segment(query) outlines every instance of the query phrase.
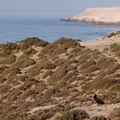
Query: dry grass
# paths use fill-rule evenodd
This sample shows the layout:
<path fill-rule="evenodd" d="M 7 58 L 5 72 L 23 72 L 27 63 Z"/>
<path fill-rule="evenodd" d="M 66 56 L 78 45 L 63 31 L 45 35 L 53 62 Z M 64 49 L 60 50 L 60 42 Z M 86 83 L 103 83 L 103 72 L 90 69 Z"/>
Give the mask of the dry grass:
<path fill-rule="evenodd" d="M 78 46 L 79 47 L 80 47 L 80 43 L 77 41 L 72 39 L 66 38 L 61 38 L 59 39 L 53 43 L 49 45 L 44 49 L 42 51 L 40 55 L 38 56 L 42 57 L 40 56 L 44 57 L 50 55 L 48 56 L 53 58 L 62 53 L 68 52 L 67 51 L 68 48 L 73 48 Z"/>
<path fill-rule="evenodd" d="M 95 116 L 90 120 L 111 120 L 106 118 L 107 117 L 101 116 Z"/>
<path fill-rule="evenodd" d="M 15 65 L 13 66 L 16 66 L 20 68 L 23 68 L 28 67 L 36 63 L 33 59 L 30 58 L 25 56 L 26 57 L 21 58 L 23 57 L 18 58 L 17 62 L 13 64 Z"/>
<path fill-rule="evenodd" d="M 117 84 L 118 81 L 113 78 L 105 77 L 107 78 L 102 77 L 98 78 L 100 77 L 96 78 L 96 79 L 92 84 L 91 88 L 98 89 L 107 89 Z"/>
<path fill-rule="evenodd" d="M 98 60 L 96 66 L 101 69 L 105 69 L 113 65 L 116 61 L 116 60 L 112 58 L 108 58 L 105 56 L 101 56 Z"/>
<path fill-rule="evenodd" d="M 17 50 L 18 49 L 18 45 L 15 43 L 9 42 L 5 44 L 1 44 L 0 46 L 1 50 L 6 51 L 7 50 L 8 51 Z"/>
<path fill-rule="evenodd" d="M 79 107 L 79 105 L 89 105 L 93 104 L 93 96 L 95 92 L 102 94 L 103 98 L 107 100 L 110 103 L 119 103 L 119 96 L 118 94 L 120 90 L 120 84 L 119 80 L 120 76 L 119 71 L 120 67 L 119 63 L 115 60 L 104 55 L 98 51 L 91 50 L 84 47 L 80 46 L 79 42 L 71 39 L 62 38 L 50 44 L 43 43 L 39 44 L 40 41 L 36 38 L 29 38 L 23 41 L 12 44 L 7 45 L 0 49 L 1 53 L 7 51 L 5 56 L 1 57 L 0 62 L 1 62 L 0 69 L 0 118 L 2 115 L 3 119 L 2 113 L 6 113 L 6 116 L 8 116 L 12 119 L 18 120 L 19 119 L 24 120 L 22 119 L 29 120 L 33 119 L 38 120 L 46 120 L 44 119 L 53 120 L 62 120 L 83 119 L 83 115 L 88 116 L 86 112 L 82 110 L 70 110 L 74 107 Z M 39 110 L 34 112 L 34 114 L 27 114 L 31 110 L 36 107 L 41 108 L 45 106 L 49 106 L 50 105 L 54 105 L 58 107 L 43 110 Z M 43 56 L 38 60 L 34 61 L 31 57 L 38 54 L 39 53 Z M 56 114 L 57 111 L 62 115 L 61 119 L 59 118 L 54 119 Z M 39 52 L 39 50 L 35 47 L 38 45 L 42 46 L 43 50 Z M 24 55 L 14 56 L 18 52 L 22 52 Z M 85 119 L 90 119 L 89 117 L 85 117 Z M 26 113 L 25 117 L 22 113 Z M 98 117 L 94 119 L 102 119 Z M 14 118 L 14 113 L 17 113 Z M 44 44 L 46 46 L 43 48 Z M 36 54 L 36 49 L 38 53 Z M 61 56 L 64 54 L 66 56 Z M 66 57 L 65 59 L 61 57 Z M 112 101 L 114 99 L 117 101 Z"/>
<path fill-rule="evenodd" d="M 62 116 L 60 120 L 80 120 L 89 119 L 89 116 L 86 112 L 86 111 L 79 109 L 75 109 L 77 110 L 72 110 L 65 112 Z"/>
<path fill-rule="evenodd" d="M 56 59 L 54 62 L 54 63 L 56 66 L 60 66 L 64 64 L 66 60 L 62 59 Z"/>
<path fill-rule="evenodd" d="M 3 65 L 1 66 L 0 67 L 0 74 L 2 74 L 7 68 L 8 70 L 8 67 Z"/>
<path fill-rule="evenodd" d="M 22 41 L 22 43 L 24 43 L 29 46 L 33 45 L 38 46 L 44 47 L 48 45 L 49 43 L 48 42 L 36 37 L 29 37 L 31 38 L 27 38 Z"/>
<path fill-rule="evenodd" d="M 2 84 L 7 80 L 4 76 L 0 76 L 0 84 Z"/>
<path fill-rule="evenodd" d="M 110 45 L 109 49 L 115 56 L 120 58 L 120 44 L 115 43 L 111 45 Z"/>
<path fill-rule="evenodd" d="M 118 120 L 120 119 L 120 109 L 116 109 L 111 113 L 110 118 L 114 119 L 113 120 L 115 119 L 113 118 L 118 118 L 114 120 Z"/>
<path fill-rule="evenodd" d="M 69 62 L 67 62 L 65 63 L 56 70 L 56 72 L 55 72 L 49 77 L 49 81 L 53 83 L 59 81 L 63 79 L 65 79 L 65 80 L 70 78 L 71 74 L 70 76 L 71 73 L 73 75 L 75 72 L 72 73 L 72 72 L 68 75 L 66 74 L 71 71 L 77 70 L 76 69 L 76 67 L 69 64 L 72 64 Z M 67 75 L 67 76 L 66 77 L 66 75 Z M 74 74 L 74 76 L 75 76 L 75 75 Z"/>
<path fill-rule="evenodd" d="M 118 32 L 113 32 L 106 36 L 109 38 L 110 38 L 116 35 L 120 34 L 120 31 L 116 31 Z"/>
<path fill-rule="evenodd" d="M 2 59 L 0 59 L 0 64 L 11 64 L 15 62 L 16 60 L 16 56 L 15 55 L 11 55 Z"/>
<path fill-rule="evenodd" d="M 110 44 L 110 48 L 111 52 L 116 52 L 120 50 L 120 45 L 116 43 L 115 43 L 111 45 Z"/>
<path fill-rule="evenodd" d="M 27 70 L 28 75 L 30 76 L 34 76 L 40 74 L 42 69 L 55 69 L 55 65 L 50 62 L 51 61 L 45 60 L 46 61 L 42 60 L 38 62 L 36 62 L 38 63 L 34 65 L 34 66 Z"/>
<path fill-rule="evenodd" d="M 52 70 L 49 70 L 45 72 L 42 78 L 43 78 L 43 79 L 48 77 L 52 75 L 53 74 Z"/>
<path fill-rule="evenodd" d="M 86 61 L 82 64 L 81 63 L 80 69 L 83 70 L 90 67 L 91 66 L 95 66 L 96 64 L 96 62 L 95 61 L 91 59 L 92 60 Z"/>
<path fill-rule="evenodd" d="M 10 67 L 3 72 L 3 75 L 10 75 L 15 76 L 13 75 L 21 74 L 21 69 L 20 71 L 19 67 L 15 66 L 12 66 Z"/>
<path fill-rule="evenodd" d="M 28 48 L 28 49 L 24 51 L 24 54 L 29 56 L 32 55 L 36 54 L 36 50 L 31 47 L 32 48 Z"/>

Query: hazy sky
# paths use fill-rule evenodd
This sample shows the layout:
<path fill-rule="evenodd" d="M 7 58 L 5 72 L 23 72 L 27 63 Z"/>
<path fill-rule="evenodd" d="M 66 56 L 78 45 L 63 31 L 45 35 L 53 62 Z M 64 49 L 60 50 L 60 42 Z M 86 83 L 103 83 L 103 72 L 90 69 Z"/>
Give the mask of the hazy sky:
<path fill-rule="evenodd" d="M 0 11 L 80 11 L 86 8 L 91 7 L 96 7 L 113 6 L 120 6 L 120 0 L 0 0 Z"/>

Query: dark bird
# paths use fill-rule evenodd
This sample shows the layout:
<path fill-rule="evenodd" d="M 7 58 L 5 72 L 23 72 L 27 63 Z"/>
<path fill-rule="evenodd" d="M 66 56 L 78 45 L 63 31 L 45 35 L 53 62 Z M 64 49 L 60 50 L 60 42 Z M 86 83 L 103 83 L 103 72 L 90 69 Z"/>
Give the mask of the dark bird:
<path fill-rule="evenodd" d="M 94 99 L 97 104 L 97 105 L 101 105 L 105 104 L 103 100 L 97 97 L 96 93 L 94 96 Z"/>

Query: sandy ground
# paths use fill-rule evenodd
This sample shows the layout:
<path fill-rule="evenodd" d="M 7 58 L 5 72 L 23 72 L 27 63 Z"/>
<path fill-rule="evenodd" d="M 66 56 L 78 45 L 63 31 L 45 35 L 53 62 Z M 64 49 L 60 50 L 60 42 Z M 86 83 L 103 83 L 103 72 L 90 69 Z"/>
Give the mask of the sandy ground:
<path fill-rule="evenodd" d="M 56 106 L 57 105 L 49 105 L 47 106 L 41 106 L 32 108 L 28 113 L 33 114 L 38 111 L 41 110 L 47 110 L 52 108 Z"/>
<path fill-rule="evenodd" d="M 73 109 L 80 109 L 84 110 L 89 114 L 91 118 L 95 116 L 102 116 L 109 117 L 114 110 L 120 108 L 120 103 L 116 104 L 110 104 L 102 105 L 98 106 L 95 104 L 91 106 L 86 106 L 75 108 Z"/>
<path fill-rule="evenodd" d="M 119 34 L 117 35 L 116 35 L 110 38 L 107 37 L 95 39 L 81 42 L 79 43 L 83 46 L 86 46 L 87 48 L 94 49 L 99 49 L 101 52 L 101 49 L 105 48 L 105 47 L 114 43 L 118 43 L 119 45 L 120 41 L 120 34 Z"/>

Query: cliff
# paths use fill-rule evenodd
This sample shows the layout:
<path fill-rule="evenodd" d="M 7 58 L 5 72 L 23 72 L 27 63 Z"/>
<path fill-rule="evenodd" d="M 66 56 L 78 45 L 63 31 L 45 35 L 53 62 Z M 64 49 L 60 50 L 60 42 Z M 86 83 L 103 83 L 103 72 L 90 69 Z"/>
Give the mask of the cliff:
<path fill-rule="evenodd" d="M 70 17 L 63 18 L 63 20 L 74 21 L 78 21 L 91 23 L 102 24 L 107 24 L 120 25 L 120 7 L 110 7 L 108 8 L 89 8 L 85 10 L 85 11 L 80 14 Z"/>

